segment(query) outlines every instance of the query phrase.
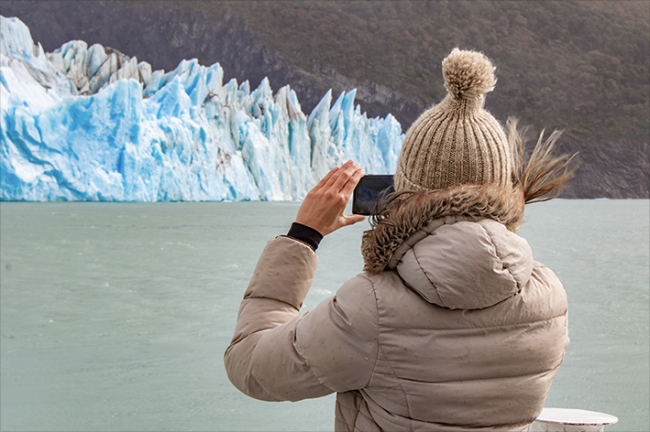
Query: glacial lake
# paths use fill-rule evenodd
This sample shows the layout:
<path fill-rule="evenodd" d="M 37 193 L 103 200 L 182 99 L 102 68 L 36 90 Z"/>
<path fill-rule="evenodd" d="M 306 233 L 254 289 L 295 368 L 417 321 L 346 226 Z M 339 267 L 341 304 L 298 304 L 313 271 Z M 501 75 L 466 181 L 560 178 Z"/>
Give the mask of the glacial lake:
<path fill-rule="evenodd" d="M 298 210 L 299 203 L 4 203 L 0 203 L 0 429 L 6 431 L 164 431 L 168 430 L 217 431 L 324 431 L 333 430 L 334 396 L 294 403 L 271 403 L 256 401 L 241 394 L 228 382 L 223 365 L 223 353 L 232 337 L 238 306 L 257 259 L 267 240 L 286 231 Z M 557 200 L 528 206 L 521 234 L 530 242 L 536 258 L 554 270 L 566 286 L 570 304 L 570 346 L 545 406 L 579 408 L 617 415 L 620 421 L 605 431 L 650 431 L 649 417 L 650 202 L 646 200 Z M 327 236 L 318 250 L 320 263 L 314 284 L 303 307 L 307 310 L 334 293 L 339 285 L 361 270 L 360 237 L 369 224 L 364 222 Z"/>

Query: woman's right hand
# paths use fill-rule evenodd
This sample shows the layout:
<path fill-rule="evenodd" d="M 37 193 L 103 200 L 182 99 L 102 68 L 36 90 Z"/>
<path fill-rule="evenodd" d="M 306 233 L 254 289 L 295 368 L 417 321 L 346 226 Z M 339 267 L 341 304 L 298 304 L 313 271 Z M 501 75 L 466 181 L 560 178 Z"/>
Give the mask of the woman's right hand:
<path fill-rule="evenodd" d="M 365 174 L 360 165 L 353 163 L 350 159 L 340 167 L 335 167 L 308 193 L 300 207 L 295 222 L 311 227 L 324 236 L 342 227 L 354 224 L 365 219 L 363 215 L 345 215 L 344 212 L 351 195 L 362 176 Z"/>

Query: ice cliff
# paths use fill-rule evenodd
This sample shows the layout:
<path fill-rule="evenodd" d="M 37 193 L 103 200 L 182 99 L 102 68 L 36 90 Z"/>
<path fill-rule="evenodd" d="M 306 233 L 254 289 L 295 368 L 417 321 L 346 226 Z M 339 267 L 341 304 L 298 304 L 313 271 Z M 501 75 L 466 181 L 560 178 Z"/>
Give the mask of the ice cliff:
<path fill-rule="evenodd" d="M 303 114 L 295 92 L 285 85 L 274 94 L 266 78 L 251 92 L 248 81 L 239 85 L 234 79 L 223 85 L 223 71 L 218 63 L 206 68 L 194 60 L 182 61 L 173 72 L 153 71 L 150 65 L 100 45 L 87 46 L 83 41 L 68 42 L 52 53 L 45 53 L 40 45 L 34 45 L 29 30 L 19 19 L 0 17 L 0 200 L 49 201 L 54 200 L 120 201 L 286 200 L 299 200 L 332 167 L 348 159 L 358 161 L 368 173 L 393 173 L 403 138 L 400 124 L 390 114 L 385 118 L 369 118 L 354 104 L 355 90 L 342 94 L 333 102 L 329 91 L 308 117 Z"/>

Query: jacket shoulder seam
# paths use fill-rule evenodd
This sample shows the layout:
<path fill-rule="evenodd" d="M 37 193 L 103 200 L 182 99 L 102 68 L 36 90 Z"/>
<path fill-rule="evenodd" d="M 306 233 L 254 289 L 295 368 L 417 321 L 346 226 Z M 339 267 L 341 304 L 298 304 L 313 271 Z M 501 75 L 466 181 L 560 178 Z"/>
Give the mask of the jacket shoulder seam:
<path fill-rule="evenodd" d="M 384 358 L 393 376 L 396 380 L 404 396 L 404 399 L 408 414 L 409 420 L 412 421 L 411 405 L 409 401 L 408 394 L 404 388 L 402 381 L 399 376 L 395 373 L 394 369 L 387 357 L 383 351 L 381 342 L 380 341 L 380 336 L 379 315 L 378 300 L 375 287 L 373 282 L 368 276 L 364 276 L 371 284 L 376 303 L 377 311 L 376 318 L 377 316 L 377 357 L 370 377 L 374 376 L 374 371 L 378 362 L 380 353 Z M 414 429 L 411 421 L 410 431 Z"/>
<path fill-rule="evenodd" d="M 291 343 L 291 347 L 296 353 L 302 362 L 307 368 L 312 377 L 321 385 L 329 389 L 333 392 L 335 392 L 335 390 L 325 383 L 321 378 L 314 370 L 312 366 L 307 359 L 299 347 L 296 342 L 295 335 L 294 331 L 294 337 Z M 301 314 L 294 318 L 294 320 L 300 320 L 306 316 L 310 312 L 308 311 L 302 314 Z"/>
<path fill-rule="evenodd" d="M 369 385 L 375 373 L 375 370 L 378 362 L 381 345 L 379 341 L 380 328 L 379 323 L 379 313 L 377 293 L 372 279 L 364 275 L 362 275 L 370 284 L 375 302 L 375 313 L 376 335 L 375 339 L 377 346 L 377 352 L 376 357 L 369 376 L 368 381 L 365 386 L 366 387 Z"/>

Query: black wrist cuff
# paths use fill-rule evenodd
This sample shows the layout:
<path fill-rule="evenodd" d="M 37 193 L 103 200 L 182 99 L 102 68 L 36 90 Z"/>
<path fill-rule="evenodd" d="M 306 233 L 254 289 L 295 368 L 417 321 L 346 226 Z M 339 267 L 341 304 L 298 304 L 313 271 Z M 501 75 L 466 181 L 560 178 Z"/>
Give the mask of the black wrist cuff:
<path fill-rule="evenodd" d="M 294 222 L 291 226 L 287 235 L 289 237 L 303 242 L 307 244 L 315 251 L 323 238 L 323 236 L 316 230 L 312 228 L 302 224 Z"/>

